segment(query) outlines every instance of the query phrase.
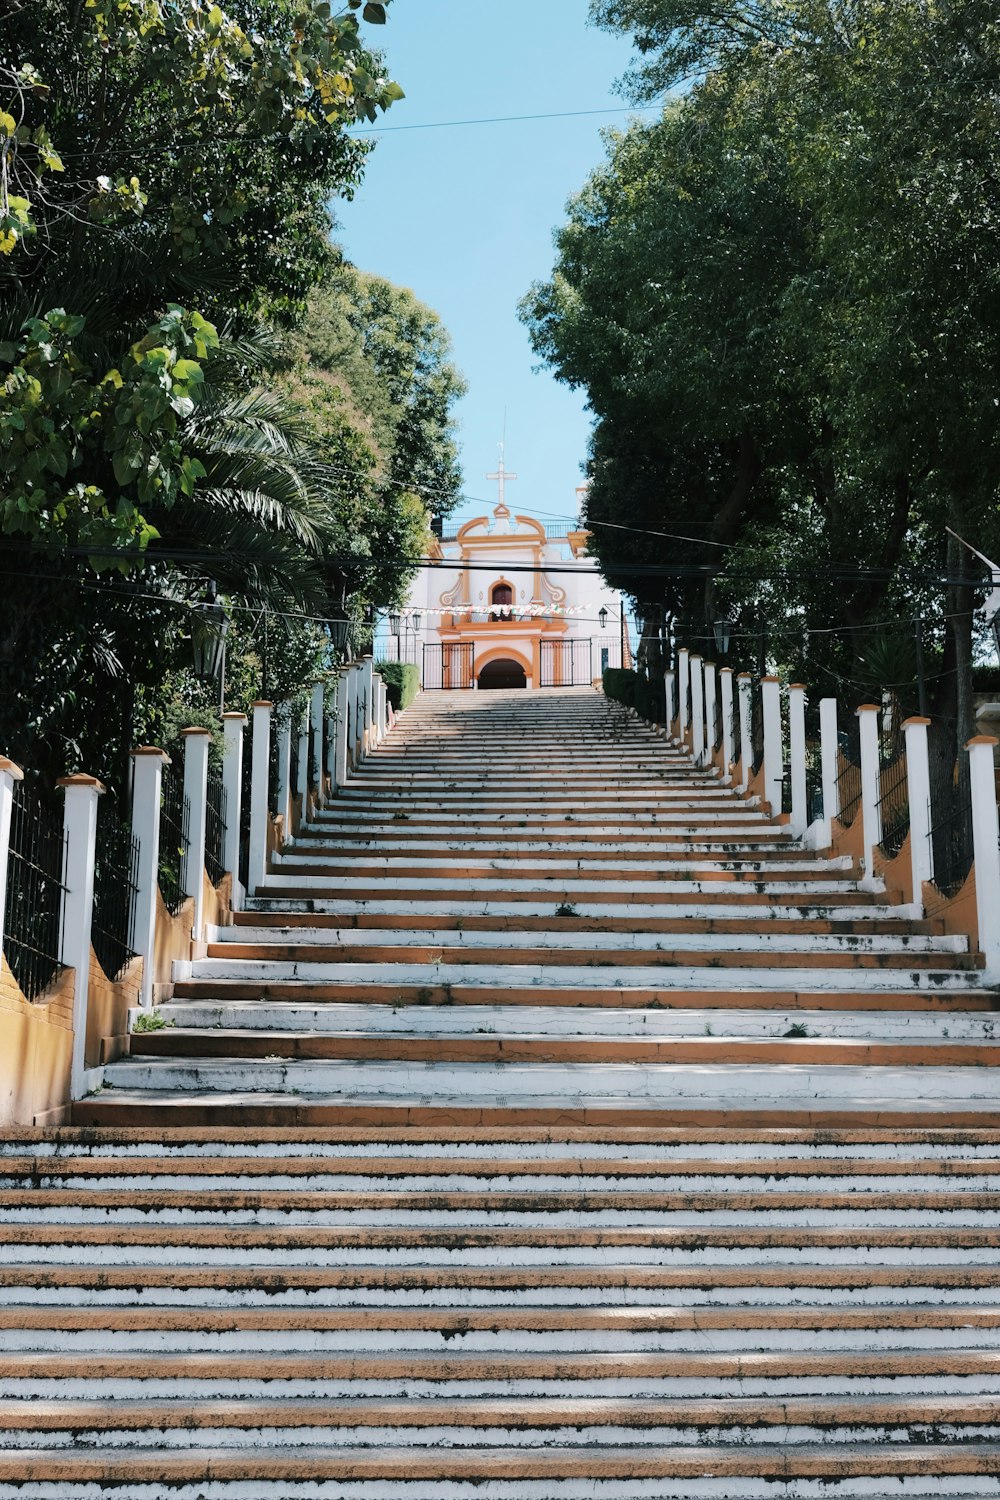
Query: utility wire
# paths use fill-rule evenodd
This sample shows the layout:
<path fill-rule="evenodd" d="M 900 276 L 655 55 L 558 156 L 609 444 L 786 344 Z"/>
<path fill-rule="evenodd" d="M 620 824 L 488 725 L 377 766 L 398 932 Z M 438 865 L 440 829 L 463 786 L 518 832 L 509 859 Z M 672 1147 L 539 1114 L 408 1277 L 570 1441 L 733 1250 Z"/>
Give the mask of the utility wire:
<path fill-rule="evenodd" d="M 597 109 L 463 119 L 413 123 L 375 127 L 351 126 L 345 133 L 351 138 L 362 138 L 402 132 L 476 127 L 504 124 L 627 114 L 632 115 L 653 112 L 662 113 L 662 105 L 649 105 L 628 107 L 606 107 Z"/>

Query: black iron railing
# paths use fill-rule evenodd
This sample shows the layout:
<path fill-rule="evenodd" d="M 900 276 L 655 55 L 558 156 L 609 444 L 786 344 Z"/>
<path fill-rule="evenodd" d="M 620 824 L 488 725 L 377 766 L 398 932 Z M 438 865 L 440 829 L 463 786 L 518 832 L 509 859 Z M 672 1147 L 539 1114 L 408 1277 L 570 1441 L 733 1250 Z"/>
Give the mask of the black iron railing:
<path fill-rule="evenodd" d="M 938 768 L 932 778 L 931 801 L 934 883 L 945 896 L 953 896 L 962 888 L 972 869 L 974 861 L 973 825 L 968 761 L 966 757 L 953 772 Z"/>
<path fill-rule="evenodd" d="M 710 749 L 714 750 L 722 745 L 723 739 L 723 708 L 721 694 L 717 687 L 715 703 L 714 721 L 710 729 L 711 736 Z"/>
<path fill-rule="evenodd" d="M 138 891 L 138 844 L 127 821 L 122 819 L 114 803 L 106 796 L 99 805 L 96 846 L 92 932 L 92 945 L 103 970 L 109 979 L 116 979 L 135 955 L 132 944 Z"/>
<path fill-rule="evenodd" d="M 879 787 L 879 811 L 881 830 L 881 848 L 887 857 L 892 858 L 899 855 L 910 827 L 910 814 L 906 754 L 895 745 L 886 745 L 880 758 Z"/>
<path fill-rule="evenodd" d="M 806 816 L 807 826 L 824 817 L 824 801 L 822 767 L 820 758 L 816 755 L 812 755 L 807 758 L 806 771 Z"/>
<path fill-rule="evenodd" d="M 65 869 L 65 838 L 61 816 L 41 804 L 23 783 L 14 784 L 6 897 L 3 927 L 3 951 L 21 990 L 27 1000 L 33 1000 L 49 986 L 61 969 L 62 924 Z"/>
<path fill-rule="evenodd" d="M 241 777 L 240 825 L 240 869 L 239 876 L 244 889 L 248 883 L 250 826 L 251 815 L 252 761 L 252 743 L 244 745 L 242 760 Z M 293 748 L 295 745 L 295 738 L 293 733 Z M 293 782 L 293 790 L 297 784 Z"/>
<path fill-rule="evenodd" d="M 226 874 L 225 857 L 225 847 L 227 816 L 227 795 L 221 775 L 210 773 L 207 780 L 206 801 L 205 869 L 211 884 L 218 887 Z"/>
<path fill-rule="evenodd" d="M 739 763 L 742 759 L 743 754 L 742 731 L 742 725 L 740 711 L 740 701 L 738 691 L 734 698 L 732 721 L 733 747 L 733 764 Z"/>
<path fill-rule="evenodd" d="M 751 689 L 751 768 L 755 774 L 760 770 L 764 759 L 764 733 L 763 694 L 760 685 L 756 684 Z"/>
<path fill-rule="evenodd" d="M 168 910 L 175 915 L 186 900 L 185 882 L 186 868 L 190 847 L 190 806 L 184 793 L 182 776 L 170 766 L 165 766 L 162 774 L 160 819 L 159 886 Z"/>
<path fill-rule="evenodd" d="M 857 817 L 861 807 L 862 797 L 862 781 L 860 764 L 854 761 L 842 748 L 839 773 L 837 778 L 839 819 L 842 826 L 850 827 Z"/>

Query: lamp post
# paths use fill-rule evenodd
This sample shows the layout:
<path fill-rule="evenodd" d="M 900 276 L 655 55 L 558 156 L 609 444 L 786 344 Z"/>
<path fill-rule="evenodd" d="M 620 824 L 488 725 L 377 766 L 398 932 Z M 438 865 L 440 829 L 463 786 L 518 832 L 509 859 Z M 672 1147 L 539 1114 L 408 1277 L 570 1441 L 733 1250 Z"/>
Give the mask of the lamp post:
<path fill-rule="evenodd" d="M 606 629 L 608 617 L 608 612 L 607 608 L 602 606 L 599 611 L 598 616 L 601 632 L 603 633 Z"/>
<path fill-rule="evenodd" d="M 722 656 L 728 656 L 731 642 L 732 627 L 730 621 L 723 617 L 717 617 L 713 623 L 713 630 L 717 653 Z"/>
<path fill-rule="evenodd" d="M 223 604 L 218 600 L 216 583 L 213 579 L 208 585 L 205 600 L 196 606 L 192 618 L 191 634 L 194 676 L 200 681 L 208 683 L 220 679 L 220 709 L 225 711 L 225 671 L 226 639 L 231 625 Z"/>

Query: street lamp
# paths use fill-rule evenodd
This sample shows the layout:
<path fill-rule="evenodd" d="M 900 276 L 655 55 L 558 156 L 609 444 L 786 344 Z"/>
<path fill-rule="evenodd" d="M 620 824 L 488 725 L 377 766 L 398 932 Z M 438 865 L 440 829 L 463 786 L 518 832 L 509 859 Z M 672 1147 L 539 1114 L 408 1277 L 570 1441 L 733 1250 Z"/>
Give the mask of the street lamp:
<path fill-rule="evenodd" d="M 399 612 L 390 612 L 388 618 L 390 633 L 394 636 L 399 636 L 401 625 L 401 617 Z"/>
<path fill-rule="evenodd" d="M 196 605 L 192 616 L 191 633 L 194 675 L 199 681 L 210 683 L 221 677 L 220 700 L 224 706 L 225 688 L 225 662 L 226 640 L 230 627 L 230 622 L 224 606 L 218 599 L 215 580 L 209 582 L 204 601 Z"/>
<path fill-rule="evenodd" d="M 730 621 L 723 617 L 718 617 L 713 624 L 713 629 L 717 653 L 724 656 L 729 654 L 732 628 Z"/>
<path fill-rule="evenodd" d="M 340 611 L 328 621 L 331 643 L 338 656 L 342 656 L 346 653 L 350 628 L 350 621 L 345 612 Z"/>
<path fill-rule="evenodd" d="M 604 632 L 606 628 L 609 613 L 606 607 L 602 606 L 598 615 L 601 631 Z"/>

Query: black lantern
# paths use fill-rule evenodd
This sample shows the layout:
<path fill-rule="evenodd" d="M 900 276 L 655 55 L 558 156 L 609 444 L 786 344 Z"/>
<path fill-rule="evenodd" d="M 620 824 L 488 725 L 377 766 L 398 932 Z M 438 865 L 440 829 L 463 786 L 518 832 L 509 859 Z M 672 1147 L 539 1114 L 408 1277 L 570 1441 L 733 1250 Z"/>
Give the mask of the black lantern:
<path fill-rule="evenodd" d="M 609 611 L 603 605 L 598 615 L 600 626 L 602 632 L 606 629 Z"/>
<path fill-rule="evenodd" d="M 411 616 L 414 633 L 419 633 L 421 628 L 422 618 L 421 614 L 418 611 Z"/>
<path fill-rule="evenodd" d="M 328 621 L 332 647 L 337 653 L 342 655 L 346 651 L 350 627 L 350 622 L 346 615 L 339 613 Z"/>
<path fill-rule="evenodd" d="M 713 622 L 713 627 L 716 649 L 720 655 L 728 655 L 731 639 L 732 624 L 724 617 L 719 617 Z"/>
<path fill-rule="evenodd" d="M 399 636 L 401 625 L 401 615 L 397 612 L 393 612 L 388 615 L 388 620 L 390 632 L 393 636 Z"/>
<path fill-rule="evenodd" d="M 202 682 L 214 682 L 219 676 L 224 667 L 226 639 L 231 625 L 223 605 L 218 601 L 215 581 L 209 584 L 205 600 L 194 608 L 191 625 L 191 633 L 194 676 Z"/>

